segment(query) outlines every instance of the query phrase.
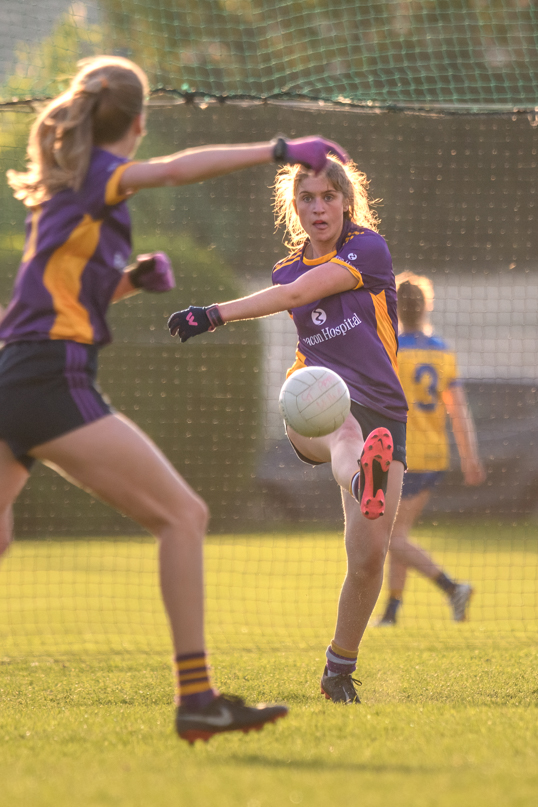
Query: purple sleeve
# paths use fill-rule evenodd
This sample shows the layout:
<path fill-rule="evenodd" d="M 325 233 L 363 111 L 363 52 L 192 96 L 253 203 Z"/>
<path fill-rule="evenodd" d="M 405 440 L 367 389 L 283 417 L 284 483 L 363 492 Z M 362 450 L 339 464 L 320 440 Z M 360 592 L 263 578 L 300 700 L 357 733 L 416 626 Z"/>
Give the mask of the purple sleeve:
<path fill-rule="evenodd" d="M 118 196 L 117 187 L 119 179 L 130 161 L 117 157 L 110 153 L 95 148 L 86 178 L 79 192 L 80 205 L 95 220 L 104 218 L 111 207 L 123 201 L 124 197 Z"/>
<path fill-rule="evenodd" d="M 363 282 L 363 287 L 374 294 L 378 294 L 385 289 L 390 288 L 394 285 L 394 277 L 390 252 L 384 238 L 371 230 L 365 230 L 361 233 L 354 236 L 342 246 L 338 254 L 338 262 L 349 265 L 353 270 L 353 274 L 359 273 Z"/>

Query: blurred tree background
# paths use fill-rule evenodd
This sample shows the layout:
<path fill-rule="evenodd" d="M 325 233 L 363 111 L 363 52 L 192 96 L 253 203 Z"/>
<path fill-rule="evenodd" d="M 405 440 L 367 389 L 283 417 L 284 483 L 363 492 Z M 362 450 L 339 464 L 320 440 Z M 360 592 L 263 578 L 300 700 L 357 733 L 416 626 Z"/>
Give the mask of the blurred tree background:
<path fill-rule="evenodd" d="M 537 65 L 537 6 L 533 0 L 304 0 L 153 0 L 91 0 L 62 5 L 75 30 L 67 30 L 64 22 L 57 25 L 46 52 L 36 59 L 32 42 L 21 43 L 16 50 L 16 69 L 9 90 L 16 95 L 56 92 L 54 85 L 66 70 L 66 60 L 78 53 L 117 52 L 139 61 L 149 74 L 152 85 L 212 95 L 269 97 L 286 95 L 377 104 L 509 105 L 534 107 Z M 48 8 L 61 9 L 61 0 L 40 0 L 40 13 L 45 16 Z"/>
<path fill-rule="evenodd" d="M 378 209 L 397 271 L 408 268 L 439 276 L 536 271 L 536 131 L 533 111 L 523 115 L 519 108 L 534 109 L 538 74 L 536 4 L 527 0 L 410 0 L 270 2 L 266 0 L 153 0 L 92 0 L 86 4 L 44 0 L 37 6 L 47 34 L 29 36 L 21 4 L 5 0 L 11 20 L 20 20 L 7 41 L 0 33 L 0 99 L 0 172 L 23 167 L 27 135 L 39 100 L 64 90 L 80 58 L 104 52 L 130 56 L 147 70 L 153 88 L 146 137 L 139 154 L 141 158 L 208 143 L 262 141 L 282 132 L 290 136 L 318 133 L 342 143 L 371 179 L 372 198 L 382 199 Z M 257 481 L 258 454 L 262 445 L 265 403 L 263 338 L 258 323 L 241 323 L 181 346 L 169 338 L 165 318 L 179 307 L 233 297 L 270 283 L 271 266 L 284 254 L 280 233 L 274 233 L 271 209 L 272 165 L 197 185 L 147 192 L 132 198 L 135 253 L 162 248 L 172 256 L 178 280 L 177 290 L 166 296 L 143 295 L 113 307 L 114 344 L 103 351 L 100 383 L 115 405 L 144 428 L 212 507 L 212 530 L 231 531 L 264 520 L 263 491 Z M 38 469 L 17 504 L 18 534 L 107 534 L 138 529 L 43 469 Z M 3 180 L 0 184 L 0 304 L 7 304 L 22 250 L 25 212 Z M 429 107 L 432 115 L 394 113 L 395 107 Z"/>

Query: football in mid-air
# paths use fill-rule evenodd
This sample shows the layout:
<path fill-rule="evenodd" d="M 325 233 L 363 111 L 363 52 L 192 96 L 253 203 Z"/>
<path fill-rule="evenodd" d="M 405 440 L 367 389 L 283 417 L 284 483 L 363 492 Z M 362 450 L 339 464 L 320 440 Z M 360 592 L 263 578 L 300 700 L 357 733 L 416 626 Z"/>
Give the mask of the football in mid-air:
<path fill-rule="evenodd" d="M 347 385 L 337 373 L 327 368 L 314 366 L 297 370 L 286 380 L 280 392 L 279 401 L 280 411 L 285 422 L 296 432 L 306 437 L 317 437 L 326 435 L 334 431 L 342 425 L 350 411 L 350 395 Z"/>

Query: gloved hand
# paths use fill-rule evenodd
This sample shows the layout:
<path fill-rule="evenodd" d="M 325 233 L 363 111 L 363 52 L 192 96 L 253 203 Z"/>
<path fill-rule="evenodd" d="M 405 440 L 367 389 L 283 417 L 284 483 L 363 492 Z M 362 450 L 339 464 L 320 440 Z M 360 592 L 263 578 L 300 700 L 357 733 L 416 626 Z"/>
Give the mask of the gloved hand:
<path fill-rule="evenodd" d="M 325 167 L 328 155 L 332 155 L 338 158 L 342 163 L 347 163 L 349 159 L 348 153 L 337 144 L 321 137 L 308 137 L 291 140 L 280 137 L 276 141 L 273 154 L 275 162 L 285 164 L 299 163 L 312 170 L 317 174 Z"/>
<path fill-rule="evenodd" d="M 216 327 L 225 324 L 220 314 L 218 305 L 213 305 L 208 307 L 201 307 L 191 306 L 187 309 L 176 312 L 171 315 L 168 321 L 168 327 L 172 336 L 179 336 L 181 343 L 185 342 L 192 337 L 207 332 L 214 331 Z"/>
<path fill-rule="evenodd" d="M 167 254 L 160 252 L 150 254 L 138 255 L 136 262 L 132 269 L 128 270 L 129 279 L 134 287 L 139 288 L 152 292 L 165 292 L 169 291 L 175 287 L 175 280 L 171 264 Z"/>

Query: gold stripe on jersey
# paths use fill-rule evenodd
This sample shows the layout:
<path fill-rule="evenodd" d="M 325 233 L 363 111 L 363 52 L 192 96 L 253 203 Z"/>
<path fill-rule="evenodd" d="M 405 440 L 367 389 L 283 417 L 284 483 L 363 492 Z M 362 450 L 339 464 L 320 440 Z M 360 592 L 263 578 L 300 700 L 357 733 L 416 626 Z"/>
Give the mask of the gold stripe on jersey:
<path fill-rule="evenodd" d="M 51 295 L 56 316 L 49 334 L 50 339 L 67 339 L 87 344 L 93 344 L 93 331 L 88 310 L 79 301 L 82 274 L 89 260 L 98 246 L 102 221 L 94 221 L 87 213 L 74 229 L 65 243 L 54 252 L 46 265 L 43 278 L 44 285 Z"/>
<path fill-rule="evenodd" d="M 133 194 L 132 193 L 122 194 L 119 193 L 119 184 L 125 170 L 132 165 L 135 164 L 135 161 L 131 161 L 121 165 L 113 171 L 105 187 L 105 204 L 110 205 L 114 205 L 123 201 Z"/>
<path fill-rule="evenodd" d="M 33 209 L 31 222 L 30 233 L 22 259 L 22 262 L 26 262 L 32 259 L 35 255 L 38 237 L 38 227 L 42 209 L 39 205 Z"/>
<path fill-rule="evenodd" d="M 292 253 L 288 256 L 280 261 L 275 265 L 273 269 L 273 273 L 284 267 L 289 265 L 300 259 L 302 248 Z"/>
<path fill-rule="evenodd" d="M 292 367 L 288 369 L 286 374 L 286 378 L 289 378 L 295 371 L 306 367 L 306 357 L 300 352 L 297 347 L 296 354 L 296 359 Z"/>
<path fill-rule="evenodd" d="M 334 258 L 331 262 L 335 264 L 340 265 L 347 269 L 353 276 L 358 281 L 352 290 L 357 290 L 364 286 L 363 278 L 360 272 L 357 268 L 350 264 L 339 258 Z"/>
<path fill-rule="evenodd" d="M 397 346 L 397 340 L 392 321 L 389 314 L 386 299 L 385 290 L 376 295 L 370 292 L 371 298 L 374 306 L 378 335 L 388 355 L 395 373 L 398 377 Z"/>
<path fill-rule="evenodd" d="M 337 253 L 334 249 L 332 252 L 318 258 L 310 259 L 303 257 L 303 262 L 305 265 L 312 266 L 320 265 L 324 263 L 330 262 Z"/>

